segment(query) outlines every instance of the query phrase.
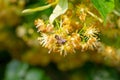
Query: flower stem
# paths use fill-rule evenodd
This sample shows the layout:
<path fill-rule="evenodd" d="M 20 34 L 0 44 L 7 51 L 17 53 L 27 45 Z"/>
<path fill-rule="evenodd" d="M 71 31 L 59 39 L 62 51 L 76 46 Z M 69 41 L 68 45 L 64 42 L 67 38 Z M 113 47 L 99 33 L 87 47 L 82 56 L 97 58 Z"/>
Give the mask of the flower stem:
<path fill-rule="evenodd" d="M 30 9 L 26 9 L 21 12 L 23 13 L 28 13 L 40 11 L 47 9 L 54 5 L 58 3 L 59 0 L 56 0 L 56 1 L 50 4 L 43 6 L 35 8 Z"/>

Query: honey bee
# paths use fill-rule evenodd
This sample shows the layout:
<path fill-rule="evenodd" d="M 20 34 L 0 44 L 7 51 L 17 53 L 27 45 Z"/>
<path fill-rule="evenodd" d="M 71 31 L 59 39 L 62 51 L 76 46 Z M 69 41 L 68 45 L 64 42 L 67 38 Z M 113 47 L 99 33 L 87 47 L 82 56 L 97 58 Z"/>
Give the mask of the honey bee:
<path fill-rule="evenodd" d="M 67 41 L 58 35 L 55 35 L 55 39 L 56 38 L 58 44 L 65 44 L 66 42 Z"/>

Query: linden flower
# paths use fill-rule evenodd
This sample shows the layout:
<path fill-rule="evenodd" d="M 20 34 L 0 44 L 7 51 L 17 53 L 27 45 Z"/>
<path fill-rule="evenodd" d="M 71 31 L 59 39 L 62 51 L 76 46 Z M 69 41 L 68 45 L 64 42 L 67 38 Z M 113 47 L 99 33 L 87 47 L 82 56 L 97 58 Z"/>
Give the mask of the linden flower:
<path fill-rule="evenodd" d="M 55 51 L 54 52 L 56 51 L 57 53 L 58 48 L 57 44 L 56 46 L 57 41 L 54 37 L 54 35 L 48 35 L 43 33 L 40 35 L 42 36 L 37 39 L 41 42 L 39 43 L 44 47 L 49 49 L 49 52 L 47 53 L 51 53 L 51 51 Z"/>
<path fill-rule="evenodd" d="M 51 24 L 47 24 L 46 31 L 47 32 L 53 32 L 54 27 L 55 26 Z"/>
<path fill-rule="evenodd" d="M 44 47 L 49 48 L 51 48 L 51 45 L 55 43 L 56 41 L 53 36 L 50 36 L 46 34 L 42 33 L 41 35 L 42 36 L 37 39 L 39 40 L 41 45 Z"/>
<path fill-rule="evenodd" d="M 43 21 L 44 20 L 38 19 L 36 20 L 35 20 L 34 24 L 36 25 L 36 29 L 37 28 L 41 26 L 44 26 L 45 25 Z"/>
<path fill-rule="evenodd" d="M 68 25 L 63 25 L 63 27 L 62 27 L 66 32 L 68 34 L 72 32 L 73 30 L 72 26 Z"/>
<path fill-rule="evenodd" d="M 79 49 L 81 44 L 81 39 L 79 34 L 77 33 L 72 33 L 72 36 L 70 36 L 70 43 L 77 49 Z"/>
<path fill-rule="evenodd" d="M 78 16 L 81 21 L 85 21 L 87 15 L 86 11 L 87 7 L 86 9 L 85 5 L 77 5 L 77 9 L 78 8 L 76 12 Z"/>
<path fill-rule="evenodd" d="M 42 21 L 44 20 L 38 19 L 37 20 L 36 19 L 34 23 L 36 26 L 37 29 L 38 27 L 38 31 L 37 32 L 43 31 L 45 26 L 44 22 Z"/>
<path fill-rule="evenodd" d="M 47 42 L 49 39 L 48 35 L 47 35 L 43 33 L 42 35 L 41 33 L 41 37 L 38 37 L 38 41 L 40 41 L 40 44 L 43 46 L 47 45 Z"/>
<path fill-rule="evenodd" d="M 70 24 L 71 21 L 70 20 L 68 16 L 67 15 L 63 15 L 62 18 L 62 23 L 63 25 Z"/>
<path fill-rule="evenodd" d="M 59 55 L 64 55 L 64 56 L 68 54 L 69 53 L 75 53 L 75 49 L 76 50 L 80 49 L 80 51 L 84 51 L 90 49 L 90 50 L 94 50 L 94 48 L 96 48 L 99 44 L 97 37 L 98 32 L 96 28 L 93 25 L 89 27 L 85 26 L 87 25 L 89 26 L 88 24 L 84 22 L 85 23 L 81 23 L 81 21 L 86 21 L 85 20 L 86 16 L 86 9 L 83 4 L 82 6 L 79 6 L 78 13 L 77 15 L 80 19 L 81 20 L 80 22 L 78 18 L 76 20 L 76 15 L 74 19 L 72 14 L 70 17 L 68 13 L 68 15 L 66 14 L 61 15 L 60 18 L 53 23 L 50 24 L 50 23 L 45 24 L 43 20 L 39 19 L 35 20 L 36 29 L 37 27 L 38 29 L 38 33 L 39 31 L 41 35 L 38 39 L 40 44 L 44 47 L 48 49 L 49 49 L 48 53 L 54 52 L 58 52 L 61 54 Z M 75 13 L 73 14 L 75 15 L 77 12 Z"/>
<path fill-rule="evenodd" d="M 88 49 L 88 44 L 84 43 L 81 43 L 81 47 L 82 49 L 81 50 L 82 52 Z"/>
<path fill-rule="evenodd" d="M 89 49 L 92 50 L 93 50 L 99 46 L 99 42 L 98 41 L 95 37 L 90 37 L 92 38 L 89 38 L 86 44 L 87 44 Z"/>
<path fill-rule="evenodd" d="M 43 20 L 39 19 L 35 20 L 35 23 L 33 23 L 37 26 L 35 27 L 39 29 L 38 30 L 37 32 L 44 32 L 42 33 L 52 32 L 54 27 L 53 24 L 46 24 L 48 25 L 44 24 Z"/>
<path fill-rule="evenodd" d="M 92 27 L 88 27 L 85 32 L 84 35 L 88 37 L 93 37 L 94 36 L 95 37 L 97 33 L 98 35 L 98 31 L 95 27 L 91 26 Z"/>
<path fill-rule="evenodd" d="M 71 44 L 67 43 L 65 44 L 60 46 L 59 49 L 60 55 L 64 54 L 64 56 L 68 54 L 66 53 L 75 53 L 75 49 L 74 48 Z"/>
<path fill-rule="evenodd" d="M 93 50 L 99 46 L 100 44 L 100 43 L 96 37 L 91 37 L 86 41 L 88 42 L 81 43 L 82 51 L 89 50 L 87 49 L 92 50 Z"/>
<path fill-rule="evenodd" d="M 73 31 L 73 29 L 71 25 L 71 21 L 69 17 L 66 15 L 62 15 L 62 27 L 66 32 L 68 34 Z"/>
<path fill-rule="evenodd" d="M 84 8 L 81 8 L 79 18 L 81 21 L 85 21 L 87 15 Z"/>

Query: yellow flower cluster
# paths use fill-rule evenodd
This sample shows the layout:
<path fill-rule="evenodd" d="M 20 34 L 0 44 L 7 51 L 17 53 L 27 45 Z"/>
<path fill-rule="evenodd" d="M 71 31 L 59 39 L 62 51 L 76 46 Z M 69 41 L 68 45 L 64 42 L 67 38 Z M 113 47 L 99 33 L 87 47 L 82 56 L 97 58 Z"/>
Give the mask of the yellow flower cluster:
<path fill-rule="evenodd" d="M 73 11 L 68 9 L 66 13 L 62 15 L 57 19 L 55 20 L 53 24 L 47 23 L 41 19 L 39 19 L 35 20 L 36 29 L 37 27 L 38 29 L 38 33 L 39 31 L 41 35 L 38 39 L 41 45 L 44 47 L 49 49 L 49 54 L 52 50 L 54 52 L 58 52 L 62 55 L 67 55 L 67 53 L 75 53 L 77 49 L 78 50 L 83 51 L 89 50 L 93 50 L 96 49 L 99 44 L 98 37 L 97 38 L 98 31 L 93 24 L 86 25 L 88 24 L 85 23 L 86 15 L 87 17 L 87 12 L 83 12 L 84 10 L 84 8 L 81 8 L 80 13 L 82 10 L 82 14 L 79 14 L 79 18 L 78 19 L 76 15 L 74 18 L 74 14 L 77 14 L 78 16 L 78 13 L 72 12 Z"/>

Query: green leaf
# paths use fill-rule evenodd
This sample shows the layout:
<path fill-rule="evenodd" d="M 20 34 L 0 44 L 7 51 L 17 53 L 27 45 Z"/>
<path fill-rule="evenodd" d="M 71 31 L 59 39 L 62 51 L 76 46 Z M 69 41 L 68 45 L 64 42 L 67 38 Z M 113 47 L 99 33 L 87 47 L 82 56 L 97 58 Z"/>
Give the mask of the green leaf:
<path fill-rule="evenodd" d="M 68 0 L 59 0 L 59 3 L 58 3 L 53 11 L 54 12 L 50 15 L 49 19 L 50 23 L 54 23 L 53 22 L 56 18 L 62 14 L 63 14 L 67 11 L 68 7 Z"/>
<path fill-rule="evenodd" d="M 114 0 L 91 0 L 96 9 L 98 10 L 102 17 L 104 21 L 105 24 L 106 22 L 106 18 L 109 13 L 113 11 L 115 5 L 114 4 Z"/>
<path fill-rule="evenodd" d="M 27 63 L 23 63 L 16 60 L 12 60 L 7 66 L 5 74 L 5 79 L 3 80 L 19 80 L 25 76 L 23 75 L 25 75 L 27 70 L 29 66 Z"/>
<path fill-rule="evenodd" d="M 119 80 L 119 77 L 117 76 L 119 76 L 116 70 L 115 69 L 107 68 L 103 68 L 105 67 L 101 68 L 103 67 L 99 68 L 94 68 L 90 71 L 89 75 L 89 79 L 87 80 Z"/>
<path fill-rule="evenodd" d="M 115 8 L 114 13 L 119 16 L 120 16 L 120 0 L 115 0 Z"/>
<path fill-rule="evenodd" d="M 29 64 L 21 62 L 16 60 L 13 60 L 7 65 L 5 73 L 5 77 L 4 80 L 51 80 L 49 76 L 46 75 L 45 71 L 39 68 L 33 67 L 29 67 Z"/>
<path fill-rule="evenodd" d="M 28 71 L 26 75 L 24 80 L 51 80 L 50 77 L 48 77 L 44 71 L 45 70 L 42 70 L 38 68 L 32 68 L 29 70 Z"/>
<path fill-rule="evenodd" d="M 44 72 L 38 69 L 32 68 L 34 69 L 30 69 L 27 73 L 27 74 L 25 78 L 25 80 L 42 80 L 44 73 Z"/>

